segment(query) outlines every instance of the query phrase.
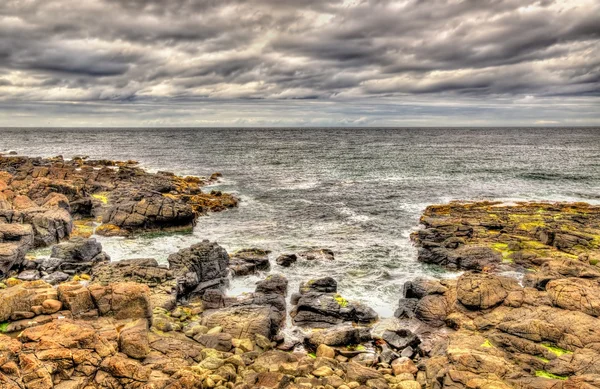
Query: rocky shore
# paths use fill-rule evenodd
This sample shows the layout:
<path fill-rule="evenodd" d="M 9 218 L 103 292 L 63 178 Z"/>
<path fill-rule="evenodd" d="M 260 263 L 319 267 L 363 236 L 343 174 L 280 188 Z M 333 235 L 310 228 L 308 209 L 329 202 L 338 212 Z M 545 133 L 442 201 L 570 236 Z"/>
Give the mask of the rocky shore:
<path fill-rule="evenodd" d="M 600 388 L 600 261 L 600 207 L 582 204 L 517 203 L 454 203 L 427 207 L 421 219 L 422 228 L 412 235 L 421 262 L 457 271 L 456 277 L 442 280 L 418 278 L 397 287 L 401 293 L 394 319 L 380 319 L 372 308 L 342 297 L 333 278 L 307 279 L 298 290 L 289 290 L 283 271 L 299 261 L 335 261 L 335 254 L 327 249 L 275 254 L 256 247 L 229 253 L 215 242 L 202 241 L 171 254 L 165 266 L 150 258 L 110 258 L 91 234 L 134 234 L 147 231 L 190 229 L 201 214 L 236 206 L 237 200 L 227 193 L 202 193 L 202 185 L 218 178 L 218 173 L 207 179 L 145 172 L 132 162 L 50 159 L 0 155 L 0 389 L 113 389 L 272 388 L 527 389 Z M 226 294 L 230 278 L 269 271 L 276 270 L 257 283 L 254 292 L 233 297 Z M 51 247 L 51 256 L 37 259 L 27 253 L 35 247 Z"/>

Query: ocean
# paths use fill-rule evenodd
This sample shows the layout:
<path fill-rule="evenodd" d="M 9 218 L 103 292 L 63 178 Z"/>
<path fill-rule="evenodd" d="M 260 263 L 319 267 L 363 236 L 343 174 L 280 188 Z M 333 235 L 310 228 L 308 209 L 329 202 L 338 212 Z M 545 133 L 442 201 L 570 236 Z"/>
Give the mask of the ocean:
<path fill-rule="evenodd" d="M 0 129 L 0 152 L 12 150 L 27 156 L 86 155 L 92 158 L 138 160 L 144 168 L 153 171 L 164 170 L 183 175 L 207 176 L 214 172 L 223 173 L 223 180 L 209 188 L 235 193 L 243 200 L 238 208 L 200 218 L 192 234 L 171 234 L 131 239 L 97 237 L 113 260 L 152 257 L 164 262 L 169 254 L 203 239 L 215 240 L 230 252 L 243 248 L 256 247 L 272 251 L 272 273 L 283 273 L 290 281 L 290 291 L 296 290 L 300 282 L 323 276 L 331 276 L 339 282 L 339 291 L 345 298 L 359 300 L 371 306 L 384 318 L 393 315 L 404 282 L 417 276 L 451 277 L 456 275 L 418 262 L 408 235 L 419 227 L 419 216 L 427 205 L 457 200 L 531 200 L 600 202 L 600 128 L 425 128 L 229 129 L 105 129 Z M 299 262 L 290 268 L 281 268 L 273 261 L 279 254 L 295 252 L 309 248 L 329 248 L 335 252 L 335 262 Z M 254 283 L 265 274 L 234 279 L 228 293 L 233 295 L 254 289 Z"/>

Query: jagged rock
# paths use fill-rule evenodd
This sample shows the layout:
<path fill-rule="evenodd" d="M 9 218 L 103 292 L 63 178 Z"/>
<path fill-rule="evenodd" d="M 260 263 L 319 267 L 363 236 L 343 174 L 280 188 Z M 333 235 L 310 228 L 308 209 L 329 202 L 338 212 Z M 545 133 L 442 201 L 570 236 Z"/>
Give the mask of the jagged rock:
<path fill-rule="evenodd" d="M 312 280 L 300 286 L 301 294 L 292 298 L 292 302 L 296 304 L 290 314 L 295 324 L 301 326 L 307 326 L 315 328 L 323 328 L 339 324 L 346 321 L 364 324 L 372 323 L 378 319 L 378 316 L 373 309 L 357 302 L 348 301 L 338 294 L 318 291 L 322 291 L 337 290 L 337 285 L 334 279 L 327 277 L 322 279 Z"/>
<path fill-rule="evenodd" d="M 229 262 L 229 256 L 225 250 L 217 244 L 204 239 L 204 241 L 181 250 L 177 253 L 168 256 L 169 268 L 177 278 L 177 292 L 178 298 L 187 298 L 195 296 L 202 296 L 203 292 L 208 289 L 220 289 L 229 283 L 227 277 Z"/>
<path fill-rule="evenodd" d="M 298 257 L 305 260 L 334 260 L 334 254 L 332 250 L 323 248 L 324 249 L 316 249 L 308 250 L 297 253 Z"/>
<path fill-rule="evenodd" d="M 110 261 L 110 257 L 106 253 L 102 252 L 102 245 L 93 238 L 87 238 L 75 237 L 69 241 L 55 245 L 52 249 L 51 257 L 41 261 L 40 266 L 41 270 L 49 273 L 57 271 L 69 274 L 88 274 L 96 264 Z"/>
<path fill-rule="evenodd" d="M 106 285 L 116 282 L 132 282 L 149 285 L 150 289 L 150 295 L 149 297 L 152 307 L 160 307 L 169 310 L 175 309 L 177 294 L 176 288 L 177 284 L 176 279 L 172 271 L 164 266 L 160 266 L 155 259 L 129 259 L 115 262 L 102 262 L 94 264 L 91 272 L 94 282 Z"/>
<path fill-rule="evenodd" d="M 256 273 L 258 271 L 268 271 L 270 268 L 270 264 L 268 255 L 271 251 L 253 248 L 251 249 L 242 249 L 230 256 L 230 268 L 232 271 L 234 276 L 242 276 Z"/>
<path fill-rule="evenodd" d="M 33 247 L 34 241 L 34 235 L 31 225 L 14 223 L 12 224 L 4 223 L 0 222 L 0 279 L 2 279 L 8 272 L 11 268 L 19 266 L 22 263 L 26 253 Z"/>
<path fill-rule="evenodd" d="M 256 293 L 271 294 L 271 293 L 286 296 L 287 294 L 288 281 L 285 277 L 279 274 L 273 274 L 275 275 L 270 275 L 264 280 L 257 283 L 256 289 Z"/>
<path fill-rule="evenodd" d="M 192 207 L 179 199 L 165 196 L 158 194 L 147 192 L 139 199 L 134 199 L 127 201 L 123 201 L 110 207 L 104 215 L 102 221 L 105 224 L 115 225 L 124 230 L 149 229 L 157 229 L 170 227 L 191 226 L 196 218 Z"/>
<path fill-rule="evenodd" d="M 284 267 L 289 267 L 297 261 L 297 255 L 295 254 L 282 254 L 276 259 L 276 263 L 281 266 Z"/>
<path fill-rule="evenodd" d="M 337 293 L 337 282 L 333 278 L 329 277 L 325 277 L 318 279 L 310 280 L 301 284 L 299 290 L 302 294 L 311 292 L 322 293 Z"/>

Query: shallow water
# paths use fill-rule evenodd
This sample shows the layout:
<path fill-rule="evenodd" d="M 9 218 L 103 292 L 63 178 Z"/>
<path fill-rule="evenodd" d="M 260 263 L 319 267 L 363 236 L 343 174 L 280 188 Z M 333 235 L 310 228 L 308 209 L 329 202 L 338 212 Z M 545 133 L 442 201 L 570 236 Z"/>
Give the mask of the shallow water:
<path fill-rule="evenodd" d="M 452 276 L 438 269 L 419 264 L 408 236 L 418 225 L 419 216 L 427 205 L 456 199 L 549 200 L 600 202 L 600 129 L 539 129 L 26 129 L 0 129 L 0 151 L 13 150 L 29 156 L 87 155 L 93 158 L 136 159 L 149 170 L 168 170 L 179 174 L 206 176 L 215 171 L 223 172 L 224 179 L 214 187 L 220 190 L 237 193 L 243 200 L 237 209 L 200 218 L 192 234 L 133 239 L 99 238 L 112 258 L 153 257 L 164 261 L 169 254 L 203 239 L 216 240 L 230 252 L 247 247 L 272 249 L 272 272 L 280 272 L 290 278 L 292 290 L 303 280 L 328 275 L 338 280 L 340 292 L 344 297 L 368 303 L 385 317 L 393 313 L 403 282 L 418 275 Z M 334 262 L 300 262 L 288 270 L 275 265 L 274 258 L 280 253 L 297 251 L 311 247 L 331 248 L 337 254 Z M 246 277 L 233 281 L 230 294 L 251 290 L 259 277 Z"/>

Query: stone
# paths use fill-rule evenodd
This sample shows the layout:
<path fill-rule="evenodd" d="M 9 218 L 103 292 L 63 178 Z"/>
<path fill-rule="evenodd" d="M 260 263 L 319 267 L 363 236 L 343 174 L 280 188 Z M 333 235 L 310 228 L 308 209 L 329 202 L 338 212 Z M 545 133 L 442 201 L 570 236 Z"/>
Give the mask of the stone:
<path fill-rule="evenodd" d="M 130 282 L 118 282 L 105 286 L 95 284 L 89 286 L 89 291 L 100 314 L 104 316 L 112 316 L 116 319 L 134 319 L 145 318 L 147 319 L 152 317 L 152 310 L 149 297 L 150 291 L 147 285 Z"/>
<path fill-rule="evenodd" d="M 243 276 L 255 273 L 259 271 L 268 271 L 270 268 L 269 256 L 270 251 L 254 248 L 249 249 L 243 249 L 236 252 L 230 257 L 230 268 L 234 276 Z"/>
<path fill-rule="evenodd" d="M 596 280 L 592 280 L 576 278 L 567 278 L 550 281 L 547 285 L 546 289 L 553 305 L 565 309 L 582 312 L 596 317 L 600 317 L 600 283 Z"/>
<path fill-rule="evenodd" d="M 297 253 L 297 256 L 302 259 L 311 261 L 314 260 L 334 260 L 334 254 L 332 250 L 323 248 L 324 249 L 316 249 L 308 250 Z"/>
<path fill-rule="evenodd" d="M 398 376 L 402 374 L 408 373 L 414 376 L 418 371 L 417 367 L 411 359 L 405 357 L 401 357 L 393 361 L 391 365 L 394 375 Z"/>
<path fill-rule="evenodd" d="M 277 256 L 276 263 L 280 266 L 285 267 L 289 267 L 293 265 L 293 264 L 297 262 L 297 258 L 296 254 L 283 254 L 278 257 Z"/>
<path fill-rule="evenodd" d="M 24 282 L 6 289 L 0 289 L 0 319 L 0 323 L 8 321 L 17 312 L 31 312 L 32 307 L 37 306 L 41 306 L 43 302 L 49 299 L 57 300 L 57 292 L 52 286 L 42 281 L 36 281 Z"/>
<path fill-rule="evenodd" d="M 212 334 L 208 333 L 206 334 L 199 334 L 194 336 L 194 340 L 201 344 L 202 346 L 220 351 L 227 352 L 231 350 L 233 346 L 232 341 L 232 336 L 228 333 L 214 333 Z"/>
<path fill-rule="evenodd" d="M 393 331 L 391 330 L 386 330 L 383 332 L 382 339 L 384 340 L 391 346 L 398 350 L 402 350 L 409 346 L 414 347 L 420 343 L 420 339 L 408 329 L 401 329 Z"/>
<path fill-rule="evenodd" d="M 228 284 L 228 280 L 227 276 L 229 263 L 229 256 L 225 250 L 217 244 L 206 240 L 188 248 L 182 249 L 178 253 L 172 254 L 168 257 L 169 268 L 177 278 L 177 292 L 178 298 L 189 298 L 197 295 L 202 296 L 203 292 L 208 289 L 219 289 Z"/>
<path fill-rule="evenodd" d="M 74 316 L 79 316 L 95 309 L 96 308 L 89 290 L 83 285 L 73 280 L 72 282 L 61 284 L 57 287 L 58 294 L 58 298 L 66 308 L 71 311 Z"/>
<path fill-rule="evenodd" d="M 316 352 L 316 356 L 318 357 L 331 358 L 331 359 L 335 358 L 335 349 L 325 344 L 320 344 L 317 348 Z"/>
<path fill-rule="evenodd" d="M 312 332 L 306 340 L 314 347 L 317 347 L 321 345 L 334 346 L 343 346 L 360 343 L 360 334 L 358 329 L 349 325 L 344 325 Z"/>
<path fill-rule="evenodd" d="M 119 334 L 119 350 L 128 356 L 135 359 L 143 359 L 147 357 L 150 352 L 150 348 L 148 336 L 148 322 L 144 319 L 138 319 L 134 321 L 126 324 Z"/>
<path fill-rule="evenodd" d="M 468 308 L 473 309 L 486 309 L 491 308 L 503 302 L 508 294 L 499 278 L 491 274 L 479 273 L 465 273 L 459 277 L 457 284 L 457 297 L 458 301 Z"/>
<path fill-rule="evenodd" d="M 265 306 L 251 306 L 242 306 L 226 308 L 205 314 L 202 319 L 202 324 L 210 328 L 217 326 L 221 326 L 225 332 L 238 339 L 245 338 L 254 339 L 256 333 L 269 338 L 273 335 L 272 330 L 273 324 L 271 318 L 271 311 L 269 307 Z"/>
<path fill-rule="evenodd" d="M 278 294 L 284 296 L 288 295 L 287 294 L 288 280 L 282 275 L 278 274 L 274 274 L 266 277 L 266 279 L 258 282 L 255 291 L 257 293 L 270 294 Z"/>

